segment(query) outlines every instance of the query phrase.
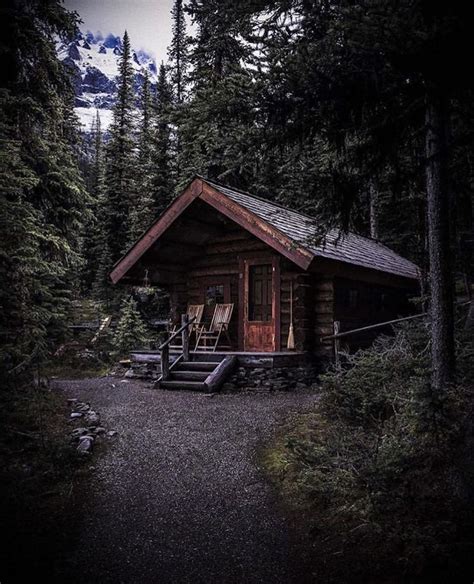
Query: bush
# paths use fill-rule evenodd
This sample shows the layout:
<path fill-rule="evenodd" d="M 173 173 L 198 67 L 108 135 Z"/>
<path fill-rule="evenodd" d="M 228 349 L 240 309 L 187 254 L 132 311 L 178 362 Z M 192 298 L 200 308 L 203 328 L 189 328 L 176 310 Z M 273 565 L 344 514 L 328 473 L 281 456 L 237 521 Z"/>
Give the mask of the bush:
<path fill-rule="evenodd" d="M 113 339 L 113 345 L 118 355 L 125 355 L 132 350 L 137 348 L 144 344 L 148 336 L 146 327 L 138 310 L 136 301 L 131 296 L 123 301 L 121 309 L 119 321 Z"/>
<path fill-rule="evenodd" d="M 429 383 L 429 335 L 424 325 L 414 324 L 399 329 L 395 337 L 379 339 L 373 347 L 348 357 L 345 368 L 331 372 L 322 377 L 322 396 L 317 411 L 305 416 L 287 432 L 269 459 L 271 468 L 278 471 L 287 494 L 298 501 L 310 518 L 318 544 L 318 554 L 325 554 L 325 565 L 320 577 L 332 574 L 335 581 L 358 581 L 372 576 L 378 581 L 408 581 L 412 578 L 426 577 L 430 582 L 446 580 L 441 568 L 461 571 L 462 555 L 471 522 L 469 499 L 472 490 L 465 469 L 465 453 L 470 431 L 469 417 L 472 411 L 472 372 L 474 368 L 472 341 L 460 338 L 457 346 L 462 375 L 459 385 L 445 388 L 442 395 L 432 394 Z"/>

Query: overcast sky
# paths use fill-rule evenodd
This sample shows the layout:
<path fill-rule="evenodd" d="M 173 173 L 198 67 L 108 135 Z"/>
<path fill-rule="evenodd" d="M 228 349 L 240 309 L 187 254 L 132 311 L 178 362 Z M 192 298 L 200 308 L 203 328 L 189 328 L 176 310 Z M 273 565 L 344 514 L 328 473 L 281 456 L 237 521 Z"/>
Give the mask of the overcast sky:
<path fill-rule="evenodd" d="M 173 0 L 65 0 L 64 4 L 69 9 L 78 12 L 83 22 L 81 29 L 85 31 L 90 29 L 93 33 L 100 31 L 105 35 L 109 33 L 122 36 L 125 29 L 127 29 L 131 40 L 132 47 L 137 50 L 142 48 L 153 55 L 158 63 L 162 60 L 167 61 L 167 54 L 166 50 L 171 38 L 171 11 Z"/>

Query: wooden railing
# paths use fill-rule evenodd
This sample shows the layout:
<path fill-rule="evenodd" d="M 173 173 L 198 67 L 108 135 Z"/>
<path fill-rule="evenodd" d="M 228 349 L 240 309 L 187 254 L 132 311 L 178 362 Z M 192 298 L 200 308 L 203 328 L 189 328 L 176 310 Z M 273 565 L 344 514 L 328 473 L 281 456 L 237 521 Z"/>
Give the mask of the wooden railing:
<path fill-rule="evenodd" d="M 170 371 L 176 364 L 182 360 L 187 361 L 189 360 L 189 342 L 190 332 L 189 327 L 195 322 L 196 317 L 189 319 L 188 314 L 183 314 L 181 318 L 181 326 L 178 330 L 171 334 L 169 338 L 159 346 L 158 350 L 160 351 L 161 359 L 161 375 L 160 380 L 165 381 L 170 378 Z M 180 355 L 176 358 L 172 364 L 170 364 L 170 344 L 180 333 L 182 337 L 182 350 Z"/>
<path fill-rule="evenodd" d="M 327 340 L 334 340 L 334 351 L 335 363 L 338 367 L 340 363 L 340 338 L 375 329 L 385 327 L 403 322 L 425 317 L 430 315 L 429 311 L 425 312 L 418 314 L 391 320 L 346 331 L 340 332 L 340 321 L 334 321 L 333 326 L 334 334 L 320 337 L 320 342 Z M 456 306 L 465 306 L 471 304 L 471 300 L 465 302 L 457 303 Z"/>

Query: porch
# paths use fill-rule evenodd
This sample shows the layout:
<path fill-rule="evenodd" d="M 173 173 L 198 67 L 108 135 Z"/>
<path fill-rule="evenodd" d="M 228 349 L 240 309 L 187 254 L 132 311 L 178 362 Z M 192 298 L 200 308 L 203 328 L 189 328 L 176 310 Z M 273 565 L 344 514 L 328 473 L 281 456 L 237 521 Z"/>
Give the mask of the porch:
<path fill-rule="evenodd" d="M 281 351 L 267 352 L 233 351 L 217 351 L 213 352 L 205 351 L 196 351 L 190 350 L 190 361 L 211 363 L 220 361 L 228 356 L 235 356 L 237 366 L 248 368 L 266 368 L 271 369 L 283 367 L 302 367 L 311 363 L 311 355 L 302 351 Z M 161 364 L 161 352 L 158 350 L 137 350 L 130 353 L 132 363 L 145 363 L 154 364 L 159 368 Z M 173 350 L 170 350 L 170 362 L 173 362 L 181 353 L 179 349 Z"/>

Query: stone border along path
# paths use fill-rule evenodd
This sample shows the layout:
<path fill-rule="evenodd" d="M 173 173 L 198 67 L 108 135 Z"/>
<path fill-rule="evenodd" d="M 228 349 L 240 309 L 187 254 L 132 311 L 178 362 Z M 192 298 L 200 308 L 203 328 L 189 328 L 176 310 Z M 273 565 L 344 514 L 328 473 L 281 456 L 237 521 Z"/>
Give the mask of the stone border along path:
<path fill-rule="evenodd" d="M 149 383 L 102 378 L 55 382 L 55 390 L 64 392 L 65 399 L 72 398 L 88 403 L 100 413 L 103 423 L 118 433 L 101 455 L 92 459 L 95 469 L 76 497 L 80 520 L 78 541 L 67 559 L 67 573 L 59 576 L 65 582 L 131 584 L 250 584 L 259 583 L 284 584 L 302 583 L 306 580 L 298 544 L 270 486 L 257 468 L 256 453 L 258 447 L 290 412 L 307 410 L 318 400 L 315 392 L 292 392 L 219 394 L 212 397 L 194 392 L 169 392 L 151 389 Z"/>

